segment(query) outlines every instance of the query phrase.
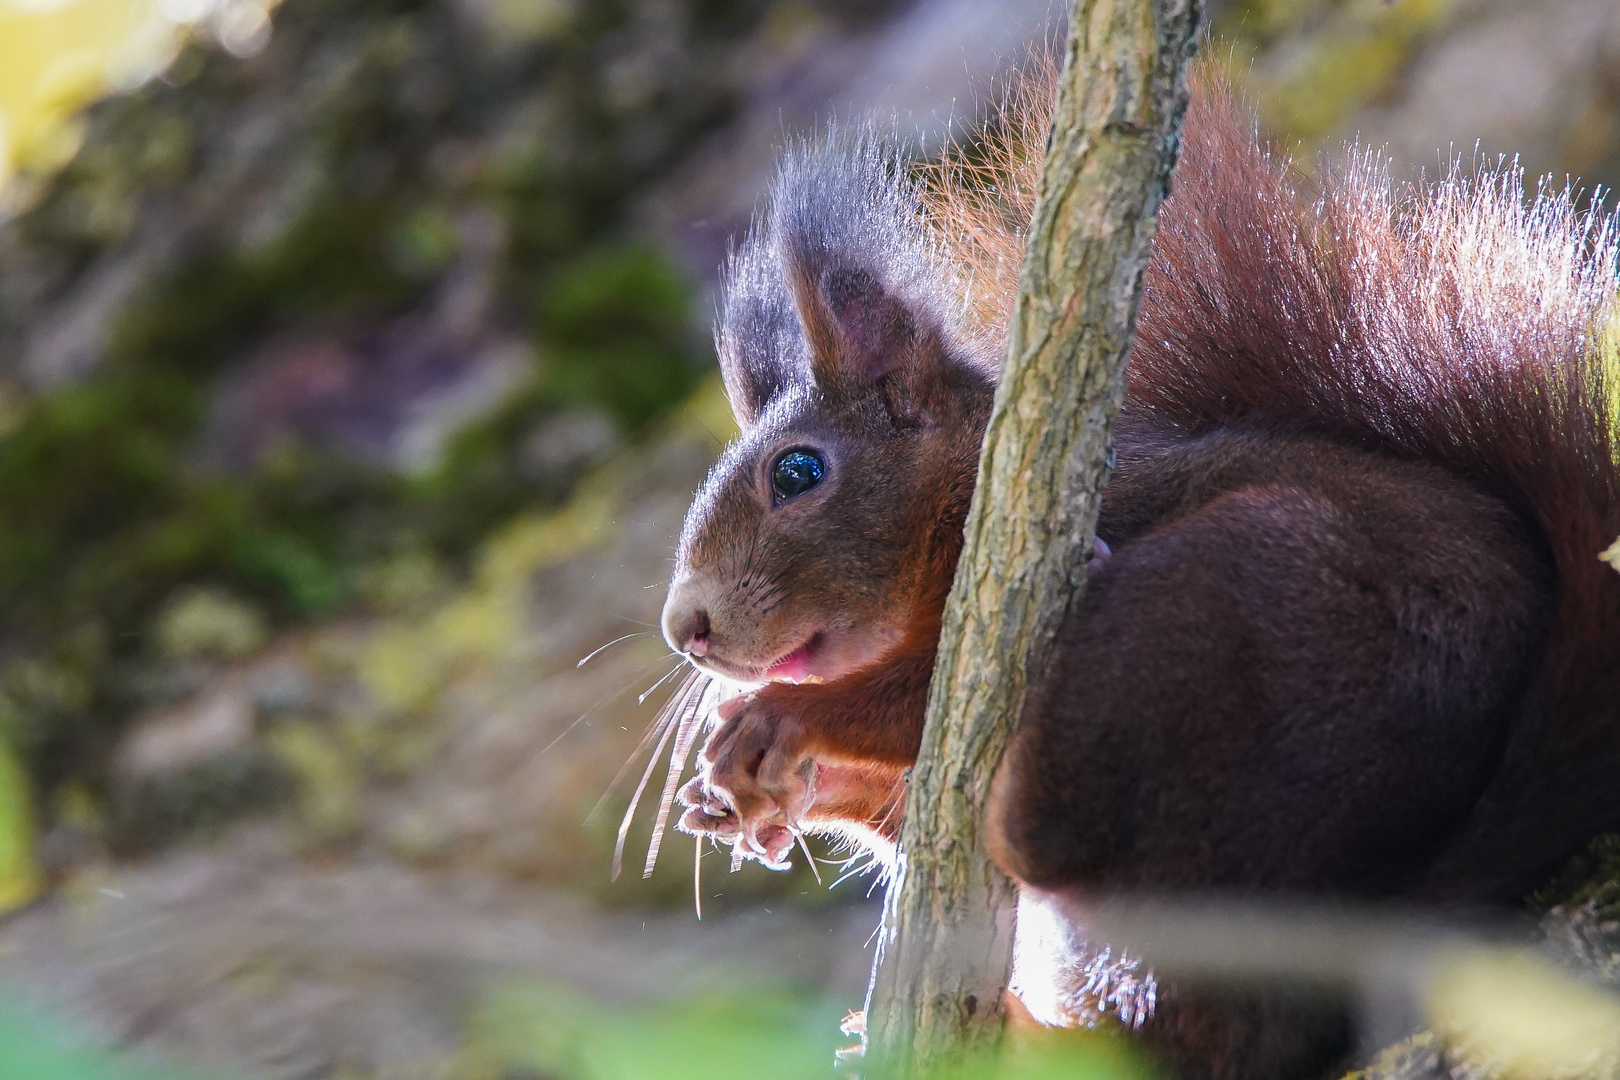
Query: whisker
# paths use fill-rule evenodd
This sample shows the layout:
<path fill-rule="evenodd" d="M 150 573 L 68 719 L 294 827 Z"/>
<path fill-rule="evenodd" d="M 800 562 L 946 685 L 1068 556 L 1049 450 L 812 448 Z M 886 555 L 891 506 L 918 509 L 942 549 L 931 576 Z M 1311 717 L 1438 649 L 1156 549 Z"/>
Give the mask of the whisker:
<path fill-rule="evenodd" d="M 676 531 L 668 526 L 649 519 L 627 519 L 620 519 L 619 524 L 624 524 L 641 525 L 658 529 L 663 532 L 672 537 L 677 535 Z"/>
<path fill-rule="evenodd" d="M 675 717 L 671 711 L 659 714 L 664 718 L 656 722 L 656 728 L 661 732 L 657 745 L 635 790 L 618 829 L 611 869 L 610 880 L 617 880 L 622 868 L 622 857 L 627 835 L 641 796 L 675 728 Z"/>
<path fill-rule="evenodd" d="M 829 891 L 850 878 L 862 874 L 871 868 L 872 862 L 870 857 L 867 861 L 844 871 L 829 887 Z M 860 856 L 860 852 L 850 858 L 846 864 L 855 862 Z"/>
<path fill-rule="evenodd" d="M 701 707 L 703 695 L 707 691 L 709 680 L 702 672 L 693 670 L 675 693 L 666 707 L 671 710 L 677 732 L 666 779 L 647 854 L 643 877 L 651 877 L 680 778 L 684 772 L 697 734 L 701 727 Z"/>
<path fill-rule="evenodd" d="M 897 812 L 903 810 L 905 799 L 905 794 L 903 789 L 892 791 L 888 807 L 883 816 L 876 825 L 876 831 L 881 833 Z"/>
<path fill-rule="evenodd" d="M 630 682 L 619 688 L 601 696 L 543 748 L 539 752 L 540 756 L 547 753 L 582 723 L 601 705 L 622 695 L 629 690 Z M 647 661 L 634 670 L 630 676 L 631 681 L 644 670 L 677 654 L 670 652 L 663 656 Z M 617 785 L 623 778 L 622 774 L 617 776 L 591 812 L 593 814 L 600 809 Z M 637 756 L 646 744 L 645 738 L 631 757 Z"/>
<path fill-rule="evenodd" d="M 647 636 L 651 631 L 637 631 L 617 638 L 599 647 L 577 662 L 576 668 L 582 667 L 588 662 L 599 654 L 612 646 L 639 636 Z"/>
<path fill-rule="evenodd" d="M 719 447 L 724 449 L 728 444 L 723 440 L 705 423 L 701 425 Z"/>
<path fill-rule="evenodd" d="M 695 842 L 693 872 L 694 901 L 697 920 L 701 921 L 702 917 L 701 904 L 701 865 L 703 836 L 699 834 L 694 837 Z"/>
<path fill-rule="evenodd" d="M 637 703 L 641 704 L 665 682 L 679 671 L 686 666 L 685 661 L 682 660 L 648 689 L 638 696 Z"/>
<path fill-rule="evenodd" d="M 823 884 L 819 871 L 816 865 L 816 861 L 809 849 L 802 833 L 795 832 L 795 837 L 801 850 L 805 855 L 813 875 L 819 886 Z"/>
<path fill-rule="evenodd" d="M 645 627 L 650 631 L 662 634 L 661 627 L 657 624 L 647 622 L 635 619 L 622 615 L 614 616 L 622 621 L 628 622 L 634 625 Z"/>
<path fill-rule="evenodd" d="M 667 709 L 661 709 L 655 716 L 637 745 L 618 770 L 585 819 L 587 822 L 596 814 L 601 811 L 618 790 L 641 753 L 658 737 L 668 717 Z M 624 692 L 624 687 L 614 695 Z M 644 670 L 650 663 L 637 670 Z"/>

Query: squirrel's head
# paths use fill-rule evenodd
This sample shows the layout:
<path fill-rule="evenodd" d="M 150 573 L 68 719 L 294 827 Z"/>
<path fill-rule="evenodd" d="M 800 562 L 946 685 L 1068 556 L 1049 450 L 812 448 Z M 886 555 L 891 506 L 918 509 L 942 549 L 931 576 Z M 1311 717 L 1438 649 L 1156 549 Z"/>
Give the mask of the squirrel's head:
<path fill-rule="evenodd" d="M 994 387 L 995 358 L 961 334 L 963 283 L 922 218 L 918 194 L 897 158 L 866 131 L 790 150 L 773 187 L 768 207 L 728 264 L 716 338 L 725 386 L 741 431 L 701 487 L 685 521 L 662 626 L 669 643 L 707 671 L 740 682 L 831 680 L 877 660 L 909 634 L 936 627 L 954 567 Z"/>

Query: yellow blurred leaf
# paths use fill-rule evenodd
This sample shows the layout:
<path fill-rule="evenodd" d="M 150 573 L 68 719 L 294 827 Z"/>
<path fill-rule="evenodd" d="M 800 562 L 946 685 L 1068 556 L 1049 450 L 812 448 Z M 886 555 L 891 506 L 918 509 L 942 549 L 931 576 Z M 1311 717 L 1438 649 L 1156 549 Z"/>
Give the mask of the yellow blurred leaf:
<path fill-rule="evenodd" d="M 1431 986 L 1427 1004 L 1431 1022 L 1469 1067 L 1482 1069 L 1505 1080 L 1600 1080 L 1620 1075 L 1620 998 L 1576 979 L 1528 951 L 1503 949 L 1470 951 L 1441 966 Z"/>
<path fill-rule="evenodd" d="M 66 0 L 60 3 L 20 3 L 16 0 L 0 0 L 0 186 L 17 166 L 41 172 L 59 166 L 77 150 L 79 133 L 74 121 L 79 110 L 109 90 L 132 85 L 131 71 L 150 75 L 171 57 L 181 31 L 159 12 L 153 0 Z"/>

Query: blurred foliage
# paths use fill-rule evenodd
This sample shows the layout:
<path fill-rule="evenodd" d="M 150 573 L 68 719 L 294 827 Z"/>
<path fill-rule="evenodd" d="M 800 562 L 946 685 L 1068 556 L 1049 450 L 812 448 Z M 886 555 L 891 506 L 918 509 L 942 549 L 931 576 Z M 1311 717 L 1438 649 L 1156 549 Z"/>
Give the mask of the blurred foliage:
<path fill-rule="evenodd" d="M 1583 853 L 1571 859 L 1552 880 L 1529 898 L 1531 907 L 1544 911 L 1557 907 L 1572 911 L 1591 904 L 1595 917 L 1602 923 L 1620 923 L 1620 834 L 1606 834 L 1595 839 Z"/>
<path fill-rule="evenodd" d="M 747 993 L 715 988 L 672 1004 L 638 1007 L 605 1007 L 565 988 L 531 984 L 509 987 L 493 995 L 475 1017 L 468 1032 L 468 1080 L 492 1080 L 517 1074 L 569 1080 L 744 1080 L 765 1076 L 788 1080 L 828 1077 L 839 1041 L 838 1022 L 843 1010 L 839 1005 L 785 989 L 757 988 Z"/>
<path fill-rule="evenodd" d="M 839 1045 L 838 1020 L 844 1008 L 838 1003 L 783 987 L 716 990 L 657 1005 L 608 1005 L 555 985 L 526 983 L 508 986 L 491 994 L 468 1023 L 464 1049 L 452 1069 L 457 1080 L 508 1080 L 531 1077 L 549 1080 L 803 1080 L 834 1077 L 834 1051 Z M 0 1008 L 0 1080 L 202 1080 L 196 1072 L 100 1051 L 95 1040 L 33 1010 L 9 1003 Z M 1127 1080 L 1142 1080 L 1151 1075 L 1136 1056 L 1116 1039 L 1092 1033 L 1063 1033 L 1050 1038 L 1020 1041 L 995 1064 L 963 1066 L 938 1080 Z"/>
<path fill-rule="evenodd" d="M 4 228 L 9 278 L 22 318 L 115 256 L 142 267 L 140 287 L 114 312 L 100 356 L 83 372 L 0 378 L 0 704 L 8 734 L 47 795 L 65 783 L 99 778 L 119 729 L 138 709 L 170 700 L 178 683 L 152 674 L 191 657 L 223 661 L 244 655 L 276 629 L 365 605 L 388 605 L 466 573 L 482 542 L 528 510 L 563 498 L 592 454 L 536 456 L 536 440 L 556 420 L 591 417 L 595 441 L 635 438 L 688 393 L 705 366 L 685 277 L 659 252 L 621 239 L 626 203 L 730 109 L 730 91 L 716 65 L 668 60 L 671 34 L 716 50 L 743 38 L 766 6 L 761 0 L 690 0 L 661 8 L 661 25 L 630 1 L 536 6 L 494 4 L 487 38 L 456 7 L 431 0 L 290 0 L 277 9 L 270 46 L 247 63 L 193 40 L 162 80 L 96 106 L 83 121 L 84 145 Z M 540 362 L 498 405 L 457 432 L 437 460 L 414 472 L 314 437 L 283 440 L 243 463 L 208 449 L 222 385 L 268 342 L 311 336 L 361 350 L 404 317 L 427 318 L 461 274 L 492 273 L 487 320 L 528 342 Z M 275 143 L 268 161 L 286 174 L 243 178 L 240 142 L 266 133 Z M 462 226 L 470 214 L 495 221 L 498 242 L 490 252 L 470 251 Z M 235 204 L 279 183 L 269 216 L 239 211 Z M 472 625 L 470 611 L 445 613 L 434 626 Z M 29 323 L 0 328 L 20 353 Z M 661 64 L 635 65 L 634 49 L 654 46 Z M 288 736 L 288 760 L 309 760 L 296 736 Z M 431 683 L 442 664 L 412 675 Z"/>
<path fill-rule="evenodd" d="M 13 1001 L 7 1001 L 0 1008 L 0 1080 L 194 1080 L 201 1080 L 189 1071 L 161 1067 L 108 1054 L 97 1049 L 95 1042 L 84 1034 Z"/>
<path fill-rule="evenodd" d="M 1312 144 L 1337 131 L 1356 109 L 1390 91 L 1404 71 L 1409 57 L 1434 32 L 1445 26 L 1456 0 L 1237 0 L 1222 9 L 1214 32 L 1227 48 L 1227 66 L 1234 79 L 1254 94 L 1266 128 L 1284 142 Z M 1285 38 L 1291 39 L 1284 63 L 1256 68 L 1254 58 L 1273 49 Z"/>
<path fill-rule="evenodd" d="M 19 762 L 4 741 L 0 739 L 0 913 L 12 910 L 29 902 L 37 896 L 42 884 L 40 872 L 34 856 L 34 812 L 28 780 Z"/>
<path fill-rule="evenodd" d="M 111 84 L 126 83 L 150 71 L 173 46 L 176 28 L 156 12 L 153 0 L 73 0 L 63 3 L 12 1 L 0 3 L 0 187 L 15 167 L 39 172 L 59 165 L 74 153 L 83 134 L 74 114 Z"/>
<path fill-rule="evenodd" d="M 783 988 L 700 988 L 675 1002 L 648 1006 L 606 1006 L 559 987 L 524 983 L 496 992 L 470 1023 L 466 1052 L 466 1080 L 492 1080 L 515 1076 L 575 1080 L 791 1080 L 833 1077 L 834 1050 L 839 1046 L 838 1021 L 843 1005 Z M 1018 1039 L 997 1061 L 967 1064 L 938 1080 L 1139 1080 L 1151 1075 L 1138 1058 L 1113 1037 L 1090 1032 L 1067 1032 Z"/>

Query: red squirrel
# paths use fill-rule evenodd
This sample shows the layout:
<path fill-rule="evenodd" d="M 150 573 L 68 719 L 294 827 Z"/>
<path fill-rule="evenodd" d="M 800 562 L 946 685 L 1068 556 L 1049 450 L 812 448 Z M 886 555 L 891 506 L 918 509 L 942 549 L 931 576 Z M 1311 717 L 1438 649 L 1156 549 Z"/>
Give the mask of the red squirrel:
<path fill-rule="evenodd" d="M 1024 888 L 1082 896 L 1111 890 L 1509 904 L 1620 816 L 1620 577 L 1598 557 L 1620 534 L 1615 400 L 1600 357 L 1619 320 L 1615 222 L 1548 192 L 1526 201 L 1512 171 L 1448 179 L 1398 196 L 1372 155 L 1317 184 L 1259 144 L 1251 116 L 1207 66 L 1196 76 L 1172 192 L 1160 211 L 1084 598 L 1068 615 L 996 779 L 988 824 L 996 862 Z M 788 150 L 764 211 L 728 263 L 716 339 L 726 389 L 741 430 L 698 493 L 683 528 L 662 629 L 698 669 L 749 690 L 723 707 L 682 799 L 681 828 L 782 868 L 800 832 L 831 833 L 892 856 L 907 769 L 917 754 L 942 614 L 961 545 L 1039 163 L 1053 82 L 1047 73 L 1025 88 L 1012 125 L 963 182 L 961 161 L 921 183 L 870 133 L 844 132 Z M 1343 1058 L 1350 1038 L 1341 1012 L 1284 995 L 1165 986 L 1142 1031 L 1182 1077 L 1305 1077 Z M 1019 988 L 1035 1015 L 1062 1023 L 1084 1010 L 1025 985 Z"/>

